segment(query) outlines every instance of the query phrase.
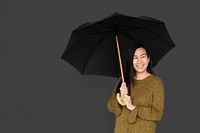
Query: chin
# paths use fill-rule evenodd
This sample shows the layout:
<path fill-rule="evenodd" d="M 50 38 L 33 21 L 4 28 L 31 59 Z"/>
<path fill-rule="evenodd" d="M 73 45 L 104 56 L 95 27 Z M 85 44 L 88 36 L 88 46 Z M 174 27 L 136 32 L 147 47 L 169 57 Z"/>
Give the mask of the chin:
<path fill-rule="evenodd" d="M 137 73 L 142 73 L 146 72 L 146 69 L 144 68 L 140 69 L 136 68 L 138 69 L 135 69 Z"/>
<path fill-rule="evenodd" d="M 146 71 L 144 70 L 136 70 L 137 73 L 144 73 Z"/>

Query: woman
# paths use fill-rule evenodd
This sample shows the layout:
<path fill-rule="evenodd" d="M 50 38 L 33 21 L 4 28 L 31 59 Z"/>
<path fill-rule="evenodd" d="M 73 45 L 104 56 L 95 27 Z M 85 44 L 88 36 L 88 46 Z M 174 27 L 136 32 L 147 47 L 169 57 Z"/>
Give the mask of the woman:
<path fill-rule="evenodd" d="M 112 95 L 108 101 L 107 106 L 109 111 L 114 113 L 116 118 L 115 122 L 115 126 L 114 133 L 155 133 L 156 131 L 157 123 L 162 117 L 164 109 L 164 88 L 162 80 L 157 76 L 153 74 L 150 63 L 150 56 L 146 48 L 142 44 L 138 44 L 133 48 L 131 50 L 130 57 L 125 74 L 125 81 L 124 83 L 119 79 L 114 90 Z M 121 101 L 125 103 L 125 106 L 120 105 L 116 97 L 118 88 L 121 96 Z"/>

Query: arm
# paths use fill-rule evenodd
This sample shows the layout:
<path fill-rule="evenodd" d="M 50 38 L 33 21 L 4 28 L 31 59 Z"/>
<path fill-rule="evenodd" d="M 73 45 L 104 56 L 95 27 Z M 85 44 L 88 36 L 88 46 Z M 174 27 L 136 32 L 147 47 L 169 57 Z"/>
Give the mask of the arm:
<path fill-rule="evenodd" d="M 116 97 L 117 93 L 116 91 L 119 83 L 121 82 L 121 79 L 119 79 L 116 84 L 115 88 L 112 93 L 112 95 L 109 99 L 107 103 L 107 107 L 109 111 L 115 113 L 116 116 L 120 115 L 122 111 L 121 106 L 120 104 L 119 106 L 119 104 Z"/>
<path fill-rule="evenodd" d="M 157 121 L 161 120 L 164 110 L 164 87 L 162 81 L 159 80 L 155 85 L 155 89 L 153 93 L 152 100 L 152 105 L 150 106 L 138 106 L 134 109 L 131 111 L 130 112 L 129 121 L 130 123 L 135 122 L 137 116 L 141 118 L 141 119 L 153 121 Z"/>

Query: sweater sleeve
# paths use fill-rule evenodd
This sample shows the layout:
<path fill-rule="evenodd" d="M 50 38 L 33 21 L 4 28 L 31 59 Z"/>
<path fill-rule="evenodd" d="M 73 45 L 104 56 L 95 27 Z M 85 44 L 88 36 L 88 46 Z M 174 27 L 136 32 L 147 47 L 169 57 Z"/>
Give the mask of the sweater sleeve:
<path fill-rule="evenodd" d="M 142 119 L 152 121 L 157 121 L 161 120 L 164 110 L 164 88 L 163 84 L 161 80 L 159 80 L 155 85 L 155 89 L 152 96 L 152 105 L 150 106 L 137 106 L 134 110 L 130 111 L 129 122 L 132 123 L 136 121 L 136 118 L 137 116 L 141 118 Z"/>
<path fill-rule="evenodd" d="M 117 83 L 114 90 L 113 89 L 112 95 L 109 99 L 107 103 L 107 107 L 110 112 L 112 112 L 117 116 L 119 116 L 122 112 L 121 104 L 120 106 L 119 104 L 116 97 L 117 93 L 116 91 L 117 87 L 121 80 L 119 79 L 117 82 Z"/>

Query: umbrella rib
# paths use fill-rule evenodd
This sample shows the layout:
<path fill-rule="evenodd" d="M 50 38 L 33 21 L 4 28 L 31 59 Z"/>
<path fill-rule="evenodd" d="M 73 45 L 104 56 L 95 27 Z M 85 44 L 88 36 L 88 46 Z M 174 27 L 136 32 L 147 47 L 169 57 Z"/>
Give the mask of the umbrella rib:
<path fill-rule="evenodd" d="M 171 44 L 172 44 L 171 41 L 170 41 L 159 34 L 158 34 L 155 32 L 151 30 L 144 28 L 142 29 L 146 29 L 148 31 L 152 32 L 152 33 L 160 38 L 162 38 L 162 39 L 167 41 Z"/>
<path fill-rule="evenodd" d="M 128 18 L 126 21 L 122 21 L 121 23 L 116 24 L 116 23 L 113 25 L 101 22 L 98 22 L 97 24 L 111 30 L 112 32 L 112 30 L 115 31 L 116 30 L 117 32 L 118 28 L 120 29 L 125 25 L 131 21 L 135 19 L 136 18 L 130 17 L 132 18 Z"/>
<path fill-rule="evenodd" d="M 112 36 L 113 33 L 109 33 L 111 34 L 108 34 L 103 37 L 105 39 L 103 39 L 97 43 L 99 44 L 95 46 L 95 47 L 89 55 L 87 61 L 88 62 L 85 62 L 83 66 L 83 70 L 87 70 L 85 69 L 87 65 L 88 64 L 92 54 L 93 54 L 97 47 L 101 45 L 100 44 L 111 36 Z M 83 73 L 84 73 L 84 72 L 83 71 Z"/>
<path fill-rule="evenodd" d="M 136 41 L 134 42 L 138 42 L 136 39 L 127 33 L 123 32 L 119 32 L 119 34 L 124 35 L 126 37 L 131 38 L 129 39 Z"/>
<path fill-rule="evenodd" d="M 139 27 L 138 25 L 138 29 L 142 29 L 149 31 L 162 38 L 167 41 L 171 43 L 171 42 L 158 34 L 154 32 L 153 31 L 143 27 Z M 124 27 L 120 30 L 137 30 L 137 28 L 133 27 L 126 26 L 122 26 Z M 124 25 L 134 20 L 136 18 L 132 17 L 130 19 L 129 18 L 127 22 L 123 22 L 125 23 L 122 25 Z M 161 25 L 165 23 L 159 21 L 158 23 L 162 24 Z M 153 20 L 148 20 L 151 21 Z M 143 19 L 142 17 L 141 19 Z M 155 21 L 155 20 L 154 19 L 154 21 Z M 127 28 L 128 29 L 126 29 L 126 28 Z"/>
<path fill-rule="evenodd" d="M 92 35 L 93 35 L 105 33 L 112 32 L 112 30 L 108 29 L 110 30 L 98 30 L 100 31 L 96 30 L 98 31 L 93 31 L 93 32 L 89 34 Z"/>
<path fill-rule="evenodd" d="M 149 29 L 142 27 L 134 28 L 136 27 L 128 27 L 128 26 L 120 30 L 124 33 L 123 31 L 137 30 L 143 29 L 144 30 L 148 31 L 152 33 L 160 38 L 163 38 L 161 39 L 168 41 L 171 45 L 171 41 L 170 41 L 159 34 L 158 34 L 155 32 Z M 161 24 L 163 24 L 162 22 Z"/>
<path fill-rule="evenodd" d="M 112 25 L 101 22 L 97 22 L 97 24 L 106 28 L 111 29 L 112 29 Z"/>
<path fill-rule="evenodd" d="M 124 27 L 125 24 L 126 26 L 126 24 L 131 22 L 132 21 L 136 19 L 134 17 L 130 17 L 132 18 L 128 18 L 126 21 L 122 21 L 122 22 L 118 24 L 122 26 L 120 27 Z"/>

